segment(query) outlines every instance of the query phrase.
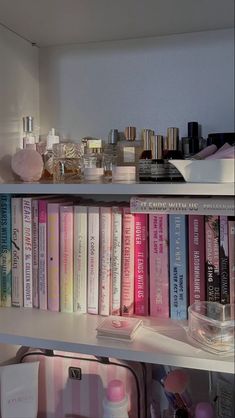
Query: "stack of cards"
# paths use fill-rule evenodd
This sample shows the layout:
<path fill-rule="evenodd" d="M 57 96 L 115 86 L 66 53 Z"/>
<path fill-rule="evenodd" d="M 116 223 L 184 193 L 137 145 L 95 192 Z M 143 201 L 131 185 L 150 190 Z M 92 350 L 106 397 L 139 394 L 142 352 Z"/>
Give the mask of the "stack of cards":
<path fill-rule="evenodd" d="M 97 337 L 103 337 L 121 340 L 132 341 L 136 332 L 142 325 L 142 320 L 137 318 L 132 318 L 113 316 L 109 316 L 102 321 L 97 328 Z"/>

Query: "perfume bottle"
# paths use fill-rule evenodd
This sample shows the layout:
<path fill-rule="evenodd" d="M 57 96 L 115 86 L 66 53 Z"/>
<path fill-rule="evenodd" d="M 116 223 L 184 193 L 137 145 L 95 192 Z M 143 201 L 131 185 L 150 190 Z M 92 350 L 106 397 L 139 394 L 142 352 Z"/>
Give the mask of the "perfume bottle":
<path fill-rule="evenodd" d="M 100 139 L 88 139 L 87 142 L 86 146 L 84 150 L 84 168 L 99 168 L 103 167 L 103 163 L 102 144 L 102 140 Z"/>
<path fill-rule="evenodd" d="M 113 180 L 112 179 L 113 168 L 116 167 L 117 163 L 117 145 L 119 137 L 119 134 L 117 129 L 111 129 L 108 136 L 108 141 L 106 145 L 104 146 L 103 157 L 104 178 L 104 180 L 109 181 Z"/>
<path fill-rule="evenodd" d="M 150 181 L 151 179 L 151 167 L 152 157 L 151 142 L 151 138 L 154 134 L 154 131 L 149 129 L 145 129 L 142 131 L 143 145 L 143 150 L 140 156 L 139 163 L 139 180 L 142 181 Z"/>
<path fill-rule="evenodd" d="M 36 142 L 36 137 L 33 130 L 33 124 L 34 118 L 31 116 L 25 116 L 27 117 L 23 117 L 23 129 L 24 133 L 23 142 L 23 148 L 26 148 L 28 144 L 35 144 Z"/>
<path fill-rule="evenodd" d="M 46 139 L 46 149 L 44 153 L 43 152 L 44 170 L 42 177 L 42 178 L 47 179 L 52 179 L 53 177 L 53 153 L 52 149 L 54 144 L 58 144 L 60 142 L 59 137 L 60 136 L 55 135 L 55 130 L 53 127 L 49 132 Z"/>
<path fill-rule="evenodd" d="M 142 141 L 138 140 L 136 140 L 136 128 L 130 126 L 125 128 L 125 139 L 118 142 L 117 149 L 117 161 L 118 165 L 123 166 L 136 166 L 138 162 L 142 149 Z"/>
<path fill-rule="evenodd" d="M 199 137 L 199 127 L 198 122 L 188 122 L 188 136 L 186 137 L 182 137 L 182 148 L 183 154 L 185 158 L 190 158 L 194 155 L 198 153 L 203 146 L 202 145 L 202 141 L 203 139 Z"/>
<path fill-rule="evenodd" d="M 184 181 L 183 177 L 182 176 L 178 170 L 171 164 L 168 161 L 172 159 L 184 159 L 182 153 L 179 149 L 179 129 L 174 127 L 171 127 L 167 129 L 167 136 L 165 139 L 164 149 L 163 153 L 163 157 L 165 161 L 165 167 L 167 176 L 167 180 L 172 182 L 179 181 Z"/>
<path fill-rule="evenodd" d="M 168 181 L 168 177 L 167 164 L 165 164 L 165 160 L 163 158 L 163 136 L 161 135 L 155 135 L 151 137 L 151 149 L 152 153 L 151 168 L 151 181 L 156 182 Z"/>
<path fill-rule="evenodd" d="M 67 142 L 54 143 L 52 147 L 53 155 L 53 181 L 56 182 L 77 181 L 82 179 L 83 170 L 83 166 L 82 149 L 81 145 L 77 143 Z"/>

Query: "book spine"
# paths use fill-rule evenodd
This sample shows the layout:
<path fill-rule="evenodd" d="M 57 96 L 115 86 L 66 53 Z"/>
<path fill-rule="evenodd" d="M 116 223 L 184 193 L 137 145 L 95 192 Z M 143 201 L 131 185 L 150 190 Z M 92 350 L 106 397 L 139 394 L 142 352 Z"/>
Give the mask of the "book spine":
<path fill-rule="evenodd" d="M 38 308 L 39 308 L 39 223 L 38 204 L 38 200 L 36 199 L 32 201 L 32 260 L 33 282 L 33 307 Z"/>
<path fill-rule="evenodd" d="M 6 307 L 11 307 L 11 294 L 12 288 L 11 284 L 12 280 L 11 252 L 11 196 L 7 194 L 0 195 L 0 270 L 1 292 L 1 306 Z"/>
<path fill-rule="evenodd" d="M 39 220 L 38 238 L 39 240 L 39 305 L 40 309 L 47 310 L 47 200 L 39 200 L 38 204 Z"/>
<path fill-rule="evenodd" d="M 88 209 L 88 313 L 94 314 L 98 314 L 98 305 L 99 297 L 98 293 L 99 289 L 99 208 L 90 206 Z"/>
<path fill-rule="evenodd" d="M 158 214 L 162 213 L 171 214 L 183 214 L 187 215 L 191 214 L 200 215 L 215 215 L 234 216 L 235 206 L 233 197 L 208 197 L 204 198 L 200 197 L 156 197 L 144 197 L 132 197 L 130 200 L 130 207 L 132 213 L 153 213 Z"/>
<path fill-rule="evenodd" d="M 122 209 L 117 207 L 112 207 L 112 238 L 111 271 L 111 279 L 112 283 L 111 286 L 111 315 L 120 315 L 121 311 L 121 277 L 122 255 Z"/>
<path fill-rule="evenodd" d="M 205 269 L 205 233 L 204 216 L 200 215 L 189 215 L 188 219 L 189 237 L 189 291 L 190 305 L 198 301 L 205 301 L 206 296 Z"/>
<path fill-rule="evenodd" d="M 219 217 L 214 215 L 210 216 L 205 216 L 205 243 L 206 265 L 206 295 L 207 301 L 220 302 L 220 289 L 219 252 Z"/>
<path fill-rule="evenodd" d="M 73 312 L 73 206 L 61 206 L 60 209 L 60 308 L 61 312 Z"/>
<path fill-rule="evenodd" d="M 73 308 L 74 312 L 85 313 L 87 312 L 87 207 L 83 206 L 75 206 L 74 209 L 74 293 Z"/>
<path fill-rule="evenodd" d="M 134 251 L 134 215 L 130 213 L 130 208 L 123 208 L 123 232 L 122 255 L 122 277 L 121 300 L 121 314 L 124 315 L 129 316 L 134 314 Z"/>
<path fill-rule="evenodd" d="M 31 207 L 32 202 L 32 198 L 23 197 L 22 205 L 23 207 L 23 260 L 24 282 L 24 307 L 33 307 L 33 294 L 32 287 L 33 283 L 32 272 L 32 205 Z"/>
<path fill-rule="evenodd" d="M 135 214 L 134 217 L 134 277 L 134 313 L 137 315 L 142 315 L 147 316 L 149 313 L 149 297 L 148 262 L 148 235 L 147 237 L 148 229 L 148 215 L 144 214 Z"/>
<path fill-rule="evenodd" d="M 169 318 L 170 313 L 169 312 L 169 258 L 168 231 L 168 215 L 162 214 L 157 215 L 151 214 L 149 216 L 149 253 L 150 275 L 150 315 L 154 317 L 165 318 Z"/>
<path fill-rule="evenodd" d="M 23 220 L 22 207 L 22 198 L 12 198 L 11 204 L 12 210 L 12 306 L 19 307 L 23 307 L 23 262 L 22 233 L 22 224 Z"/>
<path fill-rule="evenodd" d="M 235 303 L 235 219 L 228 220 L 228 225 L 229 245 L 229 285 L 230 303 L 233 304 Z"/>
<path fill-rule="evenodd" d="M 60 209 L 60 205 L 57 203 L 48 203 L 47 208 L 47 256 L 48 298 L 48 310 L 58 312 L 60 309 L 60 296 L 59 292 L 60 276 L 59 255 L 60 247 L 60 223 L 59 225 L 60 220 L 59 213 Z"/>
<path fill-rule="evenodd" d="M 169 215 L 169 232 L 170 254 L 170 315 L 172 319 L 176 319 L 183 320 L 187 319 L 188 297 L 188 258 L 187 251 L 188 247 L 187 238 L 187 219 L 185 215 Z"/>
<path fill-rule="evenodd" d="M 229 303 L 230 296 L 229 295 L 229 265 L 228 242 L 228 220 L 227 216 L 220 216 L 219 221 L 220 233 L 219 231 L 220 243 L 219 255 L 220 259 L 220 278 L 221 282 L 220 293 L 220 301 L 223 305 Z"/>
<path fill-rule="evenodd" d="M 99 315 L 109 315 L 110 311 L 110 296 L 111 288 L 110 284 L 111 278 L 111 221 L 112 211 L 111 207 L 101 207 L 100 210 L 100 270 L 99 301 Z"/>

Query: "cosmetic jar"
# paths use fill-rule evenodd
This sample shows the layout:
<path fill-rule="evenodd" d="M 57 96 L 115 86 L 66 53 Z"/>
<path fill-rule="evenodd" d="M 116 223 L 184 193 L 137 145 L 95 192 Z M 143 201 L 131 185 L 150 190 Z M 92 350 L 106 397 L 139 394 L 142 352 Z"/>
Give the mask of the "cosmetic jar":
<path fill-rule="evenodd" d="M 115 166 L 114 168 L 113 166 L 112 177 L 112 181 L 115 182 L 135 182 L 136 180 L 136 167 L 134 166 Z"/>
<path fill-rule="evenodd" d="M 234 351 L 234 330 L 235 322 L 234 318 L 235 304 L 229 304 L 223 305 L 217 302 L 196 302 L 188 307 L 188 335 L 190 339 L 194 340 L 204 349 L 212 353 L 225 355 L 226 354 L 232 354 Z"/>
<path fill-rule="evenodd" d="M 80 144 L 68 142 L 58 143 L 53 144 L 52 148 L 53 160 L 53 182 L 62 182 L 76 180 L 81 180 L 83 171 L 83 167 L 82 148 Z"/>
<path fill-rule="evenodd" d="M 102 166 L 101 168 L 95 167 L 85 167 L 84 170 L 84 179 L 85 181 L 100 182 L 98 183 L 102 182 L 103 177 L 104 173 L 104 170 Z"/>

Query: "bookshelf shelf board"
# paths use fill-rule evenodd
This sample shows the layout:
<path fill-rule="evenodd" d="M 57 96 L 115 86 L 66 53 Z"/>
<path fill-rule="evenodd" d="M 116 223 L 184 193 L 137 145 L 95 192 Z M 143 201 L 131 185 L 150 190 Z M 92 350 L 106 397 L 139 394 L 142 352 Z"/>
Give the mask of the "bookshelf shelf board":
<path fill-rule="evenodd" d="M 164 183 L 160 184 L 152 183 L 111 183 L 107 184 L 93 183 L 73 183 L 59 184 L 47 182 L 45 183 L 40 182 L 38 183 L 11 183 L 0 183 L 0 193 L 25 194 L 64 194 L 105 195 L 175 195 L 228 196 L 234 196 L 234 183 L 225 183 L 221 184 L 215 183 Z"/>
<path fill-rule="evenodd" d="M 157 320 L 153 318 L 144 318 L 144 327 L 137 332 L 133 343 L 104 339 L 96 339 L 96 327 L 103 317 L 87 314 L 81 315 L 50 312 L 27 308 L 0 308 L 0 343 L 20 345 L 73 352 L 77 352 L 99 356 L 113 357 L 128 360 L 190 368 L 230 373 L 234 373 L 234 357 L 219 357 L 206 352 L 190 344 L 187 338 L 185 330 L 186 323 L 169 320 Z"/>

